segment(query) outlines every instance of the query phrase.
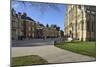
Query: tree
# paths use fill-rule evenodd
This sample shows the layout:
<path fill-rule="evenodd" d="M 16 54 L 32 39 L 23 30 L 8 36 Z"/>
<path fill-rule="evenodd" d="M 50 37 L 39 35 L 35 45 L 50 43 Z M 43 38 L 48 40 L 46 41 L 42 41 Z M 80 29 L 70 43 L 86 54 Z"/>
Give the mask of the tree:
<path fill-rule="evenodd" d="M 58 26 L 55 24 L 51 24 L 52 29 L 53 28 L 56 28 Z"/>
<path fill-rule="evenodd" d="M 49 26 L 47 23 L 46 27 L 48 28 Z"/>
<path fill-rule="evenodd" d="M 60 30 L 61 34 L 61 37 L 65 36 L 64 35 L 64 31 L 62 30 Z"/>
<path fill-rule="evenodd" d="M 60 31 L 60 27 L 56 27 L 57 30 Z"/>

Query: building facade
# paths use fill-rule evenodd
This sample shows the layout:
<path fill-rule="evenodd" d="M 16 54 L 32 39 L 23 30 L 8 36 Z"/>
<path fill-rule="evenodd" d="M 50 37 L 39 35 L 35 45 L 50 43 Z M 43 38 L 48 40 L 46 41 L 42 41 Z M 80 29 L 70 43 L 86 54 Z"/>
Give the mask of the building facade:
<path fill-rule="evenodd" d="M 16 13 L 16 12 L 13 8 L 12 11 L 11 18 L 12 16 L 11 23 L 11 33 L 12 37 L 11 35 L 12 40 L 21 40 L 26 39 L 41 38 L 55 38 L 59 37 L 63 35 L 63 32 L 60 31 L 60 28 L 55 25 L 50 26 L 52 27 L 47 27 L 42 24 L 41 23 L 36 21 L 29 17 L 28 17 L 26 13 L 19 13 L 21 12 Z"/>
<path fill-rule="evenodd" d="M 84 41 L 89 40 L 96 40 L 96 7 L 95 6 L 91 6 L 77 5 L 67 5 L 67 9 L 66 14 L 68 15 L 65 16 L 65 20 L 64 27 L 65 25 L 64 30 L 64 35 L 66 36 L 73 37 L 71 38 Z"/>
<path fill-rule="evenodd" d="M 19 35 L 18 32 L 18 15 L 17 15 L 15 10 L 13 8 L 12 10 L 12 14 L 11 12 L 13 19 L 12 17 L 11 24 L 11 33 L 13 41 L 14 39 L 18 39 L 17 35 L 18 36 Z"/>
<path fill-rule="evenodd" d="M 43 36 L 46 38 L 55 38 L 59 37 L 59 31 L 54 28 L 50 27 L 46 28 L 44 28 L 43 31 Z"/>
<path fill-rule="evenodd" d="M 29 17 L 28 17 L 26 13 L 21 14 L 19 11 L 18 15 L 14 9 L 12 9 L 12 17 L 11 26 L 11 30 L 12 40 L 18 40 L 27 39 L 34 38 L 35 28 L 35 21 Z"/>

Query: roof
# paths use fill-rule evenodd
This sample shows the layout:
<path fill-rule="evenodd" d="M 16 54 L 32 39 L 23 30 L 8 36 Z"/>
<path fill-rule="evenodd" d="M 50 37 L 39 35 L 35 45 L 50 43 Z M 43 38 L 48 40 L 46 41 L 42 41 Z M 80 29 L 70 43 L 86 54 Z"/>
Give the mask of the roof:
<path fill-rule="evenodd" d="M 29 17 L 24 17 L 22 14 L 21 18 L 24 19 L 32 21 L 36 22 L 35 21 L 34 19 L 33 21 L 33 19 Z"/>
<path fill-rule="evenodd" d="M 34 21 L 32 18 L 28 17 L 25 18 L 28 20 Z"/>

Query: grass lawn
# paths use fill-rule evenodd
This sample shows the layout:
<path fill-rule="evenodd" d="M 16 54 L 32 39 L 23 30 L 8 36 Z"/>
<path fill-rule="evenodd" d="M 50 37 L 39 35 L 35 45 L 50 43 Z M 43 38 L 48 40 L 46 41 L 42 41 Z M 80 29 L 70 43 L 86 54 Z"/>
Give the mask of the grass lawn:
<path fill-rule="evenodd" d="M 30 56 L 25 56 L 17 57 L 13 57 L 11 62 L 12 62 L 11 66 L 13 67 L 18 66 L 23 66 L 28 65 L 26 66 L 37 64 L 47 64 L 48 62 L 40 57 L 36 55 L 28 55 Z"/>
<path fill-rule="evenodd" d="M 93 57 L 96 57 L 96 42 L 63 42 L 65 43 L 61 43 L 55 44 L 55 46 L 60 48 L 74 52 L 81 54 L 86 55 Z"/>

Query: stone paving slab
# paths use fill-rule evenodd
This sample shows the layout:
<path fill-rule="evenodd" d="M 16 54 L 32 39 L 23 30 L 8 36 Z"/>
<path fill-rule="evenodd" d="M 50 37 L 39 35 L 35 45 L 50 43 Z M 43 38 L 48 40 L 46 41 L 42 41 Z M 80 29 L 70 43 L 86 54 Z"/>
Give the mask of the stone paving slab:
<path fill-rule="evenodd" d="M 96 59 L 92 57 L 87 56 L 78 54 L 68 51 L 58 48 L 53 45 L 46 45 L 44 46 L 37 46 L 33 47 L 35 46 L 31 47 L 33 46 L 29 47 L 12 47 L 11 52 L 11 56 L 14 57 L 22 56 L 31 55 L 38 55 L 44 59 L 48 61 L 48 63 L 57 63 L 70 62 L 74 62 L 89 61 L 95 61 Z"/>

